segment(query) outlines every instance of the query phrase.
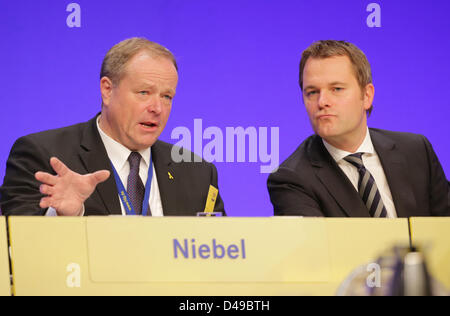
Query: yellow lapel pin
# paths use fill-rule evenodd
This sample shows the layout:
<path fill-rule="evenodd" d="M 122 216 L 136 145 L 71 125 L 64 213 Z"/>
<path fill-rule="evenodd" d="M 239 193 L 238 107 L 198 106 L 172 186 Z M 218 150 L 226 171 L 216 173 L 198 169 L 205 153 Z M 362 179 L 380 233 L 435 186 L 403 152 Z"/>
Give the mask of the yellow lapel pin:
<path fill-rule="evenodd" d="M 168 172 L 168 175 L 170 180 L 174 180 L 174 178 L 170 172 Z"/>

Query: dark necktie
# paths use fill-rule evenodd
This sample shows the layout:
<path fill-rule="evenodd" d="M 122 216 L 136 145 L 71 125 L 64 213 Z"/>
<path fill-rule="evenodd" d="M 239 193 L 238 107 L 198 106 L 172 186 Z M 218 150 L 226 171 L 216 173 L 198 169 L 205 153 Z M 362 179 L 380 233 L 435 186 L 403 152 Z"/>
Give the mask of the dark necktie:
<path fill-rule="evenodd" d="M 132 152 L 128 159 L 130 166 L 130 171 L 127 182 L 127 192 L 137 216 L 142 213 L 142 209 L 143 201 L 145 193 L 145 189 L 142 181 L 139 175 L 139 171 L 140 163 L 142 156 L 137 152 Z"/>
<path fill-rule="evenodd" d="M 373 177 L 370 173 L 364 166 L 362 159 L 363 153 L 357 153 L 346 156 L 348 157 L 343 158 L 350 163 L 358 169 L 359 174 L 358 189 L 359 193 L 369 212 L 372 217 L 387 217 L 387 212 L 383 202 L 379 191 Z"/>

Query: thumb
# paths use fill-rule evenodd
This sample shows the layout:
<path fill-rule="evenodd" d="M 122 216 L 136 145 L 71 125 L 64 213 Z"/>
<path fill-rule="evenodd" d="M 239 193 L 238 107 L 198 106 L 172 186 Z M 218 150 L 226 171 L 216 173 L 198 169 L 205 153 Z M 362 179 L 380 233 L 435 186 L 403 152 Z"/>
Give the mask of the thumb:
<path fill-rule="evenodd" d="M 96 185 L 105 181 L 109 178 L 110 174 L 111 173 L 107 170 L 100 170 L 102 171 L 98 171 L 92 174 L 91 175 L 91 181 L 92 181 L 94 185 Z"/>

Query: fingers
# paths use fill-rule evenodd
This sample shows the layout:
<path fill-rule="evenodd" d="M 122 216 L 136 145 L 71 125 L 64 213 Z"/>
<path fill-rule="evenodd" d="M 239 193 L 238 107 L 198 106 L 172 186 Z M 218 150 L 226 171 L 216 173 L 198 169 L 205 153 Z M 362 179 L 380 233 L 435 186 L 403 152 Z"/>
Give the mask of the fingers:
<path fill-rule="evenodd" d="M 51 207 L 52 201 L 53 200 L 49 197 L 45 197 L 41 199 L 39 205 L 42 209 L 46 209 L 50 207 Z"/>
<path fill-rule="evenodd" d="M 50 196 L 54 194 L 54 187 L 47 185 L 44 184 L 40 186 L 40 192 L 45 195 L 49 195 Z"/>
<path fill-rule="evenodd" d="M 56 157 L 51 157 L 50 163 L 57 175 L 53 175 L 45 172 L 36 172 L 35 178 L 43 184 L 40 188 L 41 193 L 47 195 L 52 195 L 56 193 L 69 192 L 72 190 L 77 190 L 81 192 L 91 190 L 87 189 L 86 185 L 91 186 L 94 188 L 99 184 L 107 180 L 110 176 L 110 172 L 107 170 L 102 170 L 89 174 L 83 176 L 70 170 L 65 164 Z M 55 188 L 58 188 L 57 192 Z"/>
<path fill-rule="evenodd" d="M 50 160 L 50 163 L 55 172 L 60 176 L 63 176 L 69 172 L 70 170 L 64 163 L 57 158 L 56 157 L 52 157 Z"/>
<path fill-rule="evenodd" d="M 48 173 L 39 171 L 35 173 L 35 178 L 39 181 L 45 184 L 52 185 L 56 185 L 58 177 L 59 176 L 52 175 Z M 62 176 L 66 174 L 70 170 L 65 164 L 61 162 L 58 158 L 52 157 L 50 160 L 50 164 L 56 173 L 60 176 Z"/>
<path fill-rule="evenodd" d="M 96 185 L 105 181 L 109 178 L 110 174 L 110 172 L 106 170 L 100 170 L 102 171 L 98 171 L 90 175 L 91 176 L 91 180 L 93 184 L 93 185 L 97 186 Z"/>
<path fill-rule="evenodd" d="M 42 183 L 53 186 L 54 185 L 57 183 L 57 176 L 52 175 L 48 173 L 42 172 L 36 172 L 35 175 L 36 180 L 37 180 Z"/>

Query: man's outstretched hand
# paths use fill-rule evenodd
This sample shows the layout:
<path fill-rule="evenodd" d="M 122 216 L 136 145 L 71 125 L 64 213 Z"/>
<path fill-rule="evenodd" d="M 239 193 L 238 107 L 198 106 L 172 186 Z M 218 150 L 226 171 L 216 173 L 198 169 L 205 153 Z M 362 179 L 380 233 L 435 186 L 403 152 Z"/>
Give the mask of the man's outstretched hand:
<path fill-rule="evenodd" d="M 40 192 L 47 196 L 42 198 L 39 204 L 41 208 L 54 208 L 59 216 L 77 216 L 81 215 L 84 203 L 94 191 L 97 185 L 107 180 L 110 176 L 110 172 L 106 170 L 102 170 L 91 174 L 81 175 L 72 171 L 62 162 L 58 159 L 54 157 L 50 159 L 50 164 L 57 175 L 53 175 L 43 172 L 37 172 L 34 177 L 43 184 L 40 187 Z"/>

